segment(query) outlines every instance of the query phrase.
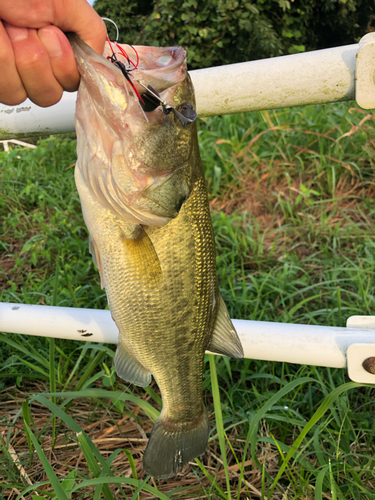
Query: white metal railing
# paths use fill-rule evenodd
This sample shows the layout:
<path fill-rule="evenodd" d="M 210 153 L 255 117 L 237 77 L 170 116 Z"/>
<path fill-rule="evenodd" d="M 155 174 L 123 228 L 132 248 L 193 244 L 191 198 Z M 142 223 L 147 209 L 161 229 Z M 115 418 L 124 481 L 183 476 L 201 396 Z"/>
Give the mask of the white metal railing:
<path fill-rule="evenodd" d="M 375 374 L 369 373 L 363 366 L 364 361 L 375 356 L 375 329 L 375 317 L 370 318 L 354 316 L 348 320 L 348 328 L 239 320 L 232 320 L 244 348 L 244 354 L 246 358 L 330 367 L 344 368 L 348 366 L 350 378 L 355 381 L 365 383 L 375 383 Z M 9 303 L 0 303 L 0 330 L 5 332 L 57 338 L 118 344 L 118 330 L 109 310 L 102 310 Z"/>
<path fill-rule="evenodd" d="M 367 109 L 375 108 L 375 33 L 369 33 L 357 44 L 311 52 L 194 71 L 190 72 L 196 91 L 198 116 L 207 116 L 247 111 L 342 101 L 356 99 L 359 106 Z M 375 383 L 375 317 L 354 316 L 348 320 L 347 328 L 233 320 L 244 348 L 246 358 L 343 368 L 347 366 L 351 380 L 364 383 Z M 118 331 L 109 311 L 19 304 L 0 303 L 0 330 L 5 332 L 100 342 L 117 343 Z M 63 100 L 51 108 L 40 108 L 29 101 L 14 107 L 0 105 L 0 139 L 74 131 L 75 94 L 64 94 Z"/>

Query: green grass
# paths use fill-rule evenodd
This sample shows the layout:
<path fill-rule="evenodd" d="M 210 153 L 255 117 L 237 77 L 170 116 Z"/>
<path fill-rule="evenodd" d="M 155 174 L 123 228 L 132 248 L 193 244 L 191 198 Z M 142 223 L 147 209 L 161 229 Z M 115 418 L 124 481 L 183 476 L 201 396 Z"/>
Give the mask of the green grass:
<path fill-rule="evenodd" d="M 375 499 L 374 460 L 375 413 L 373 388 L 350 382 L 344 370 L 247 360 L 232 361 L 225 357 L 207 357 L 203 385 L 211 426 L 208 452 L 177 478 L 162 483 L 145 476 L 140 464 L 146 438 L 160 409 L 160 398 L 155 383 L 145 391 L 118 381 L 113 368 L 113 346 L 3 334 L 0 338 L 0 498 L 42 498 L 120 498 L 327 499 Z M 375 280 L 374 222 L 375 206 L 375 136 L 373 115 L 344 103 L 211 118 L 200 122 L 199 135 L 202 159 L 205 166 L 217 247 L 217 271 L 220 287 L 232 318 L 342 326 L 352 314 L 374 314 Z M 9 154 L 0 153 L 1 177 L 0 301 L 93 308 L 106 308 L 106 300 L 88 250 L 87 236 L 74 183 L 75 140 L 72 135 L 42 139 L 35 150 L 16 148 Z"/>

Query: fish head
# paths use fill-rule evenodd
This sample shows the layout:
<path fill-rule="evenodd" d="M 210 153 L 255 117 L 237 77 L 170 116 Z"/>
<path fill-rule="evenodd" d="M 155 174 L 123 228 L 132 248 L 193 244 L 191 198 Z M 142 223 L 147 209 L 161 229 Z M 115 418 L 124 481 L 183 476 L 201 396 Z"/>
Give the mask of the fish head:
<path fill-rule="evenodd" d="M 77 151 L 78 157 L 77 167 L 93 195 L 102 203 L 127 221 L 149 225 L 163 225 L 177 215 L 182 204 L 188 197 L 191 191 L 196 168 L 191 159 L 197 148 L 195 101 L 193 85 L 187 71 L 185 50 L 179 46 L 169 48 L 107 44 L 103 56 L 99 55 L 75 35 L 69 35 L 81 77 L 76 108 Z M 109 59 L 113 54 L 112 48 L 116 50 L 116 65 Z M 123 56 L 122 51 L 127 51 L 129 61 Z M 121 63 L 126 71 L 121 70 Z"/>

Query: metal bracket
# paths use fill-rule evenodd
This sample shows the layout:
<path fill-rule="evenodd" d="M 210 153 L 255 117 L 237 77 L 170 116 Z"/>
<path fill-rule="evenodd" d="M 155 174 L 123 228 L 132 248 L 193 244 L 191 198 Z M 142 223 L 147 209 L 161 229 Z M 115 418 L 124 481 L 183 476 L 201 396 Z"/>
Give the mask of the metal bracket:
<path fill-rule="evenodd" d="M 375 344 L 351 344 L 347 350 L 347 362 L 349 379 L 359 383 L 366 383 L 375 384 Z"/>
<path fill-rule="evenodd" d="M 349 378 L 354 381 L 360 383 L 368 383 L 375 384 L 375 343 L 371 344 L 366 343 L 358 344 L 351 344 L 347 350 L 347 365 Z M 352 316 L 347 319 L 347 328 L 355 328 L 363 330 L 375 330 L 375 316 L 365 316 L 355 315 L 357 316 Z"/>
<path fill-rule="evenodd" d="M 356 64 L 355 97 L 357 104 L 364 109 L 370 109 L 375 108 L 375 33 L 373 32 L 365 35 L 360 41 L 360 47 L 356 55 Z"/>
<path fill-rule="evenodd" d="M 346 327 L 349 328 L 357 328 L 363 330 L 375 330 L 375 316 L 369 316 L 356 315 L 349 317 L 347 320 Z"/>

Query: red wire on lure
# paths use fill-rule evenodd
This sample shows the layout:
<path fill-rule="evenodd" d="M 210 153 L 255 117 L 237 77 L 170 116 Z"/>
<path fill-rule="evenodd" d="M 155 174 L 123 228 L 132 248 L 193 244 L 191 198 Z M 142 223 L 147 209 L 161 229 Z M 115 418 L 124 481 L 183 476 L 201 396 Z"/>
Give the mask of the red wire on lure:
<path fill-rule="evenodd" d="M 112 51 L 112 55 L 106 58 L 116 65 L 121 71 L 124 76 L 131 86 L 135 93 L 138 98 L 142 104 L 145 104 L 141 96 L 137 90 L 135 86 L 131 80 L 129 74 L 133 69 L 136 69 L 139 63 L 139 56 L 135 48 L 131 45 L 128 45 L 132 48 L 136 55 L 137 60 L 136 63 L 133 63 L 123 48 L 116 41 L 112 40 L 111 41 L 107 35 L 107 40 Z M 113 48 L 111 43 L 114 43 L 118 50 L 121 55 L 125 58 L 129 65 L 133 65 L 133 68 L 126 68 L 125 64 L 121 61 L 119 61 Z"/>

